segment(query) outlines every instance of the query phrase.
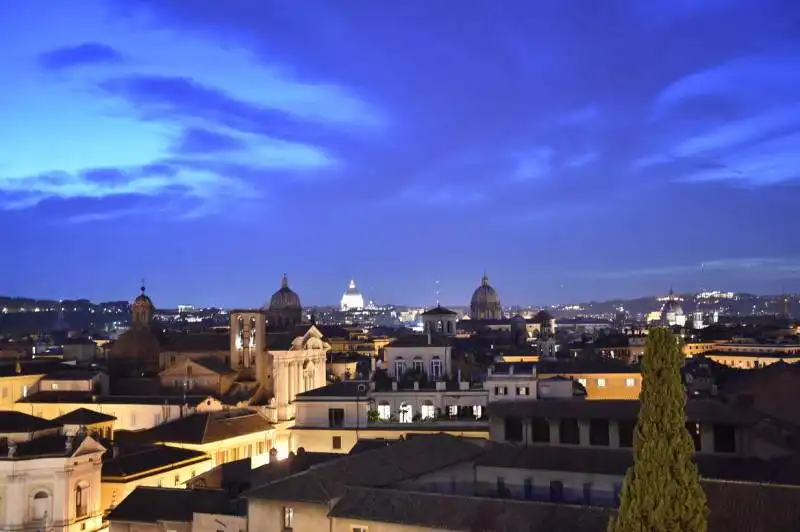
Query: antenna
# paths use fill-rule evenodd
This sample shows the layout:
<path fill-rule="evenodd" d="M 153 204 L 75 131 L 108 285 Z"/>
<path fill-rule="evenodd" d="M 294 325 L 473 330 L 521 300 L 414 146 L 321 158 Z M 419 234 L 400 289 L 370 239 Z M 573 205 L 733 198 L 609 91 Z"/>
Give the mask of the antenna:
<path fill-rule="evenodd" d="M 436 307 L 440 307 L 440 297 L 439 282 L 437 279 L 435 282 L 435 291 Z"/>

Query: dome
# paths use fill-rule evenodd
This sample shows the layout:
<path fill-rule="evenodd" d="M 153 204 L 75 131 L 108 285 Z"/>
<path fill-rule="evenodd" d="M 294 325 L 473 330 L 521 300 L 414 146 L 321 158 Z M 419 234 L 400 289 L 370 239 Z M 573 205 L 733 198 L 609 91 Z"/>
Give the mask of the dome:
<path fill-rule="evenodd" d="M 346 291 L 341 298 L 340 307 L 342 311 L 355 310 L 359 310 L 364 308 L 364 299 L 362 295 L 358 290 L 354 279 L 351 280 Z"/>
<path fill-rule="evenodd" d="M 471 299 L 470 308 L 470 314 L 473 319 L 502 319 L 502 309 L 499 296 L 495 290 L 489 284 L 488 277 L 484 275 L 480 286 L 474 292 Z"/>
<path fill-rule="evenodd" d="M 138 328 L 149 327 L 152 323 L 155 308 L 150 298 L 145 293 L 145 288 L 144 284 L 140 287 L 141 293 L 134 300 L 131 306 L 132 324 L 133 328 Z"/>
<path fill-rule="evenodd" d="M 299 297 L 296 293 L 289 288 L 287 276 L 284 274 L 281 283 L 280 289 L 273 294 L 270 300 L 269 306 L 269 310 L 298 309 L 302 308 Z"/>

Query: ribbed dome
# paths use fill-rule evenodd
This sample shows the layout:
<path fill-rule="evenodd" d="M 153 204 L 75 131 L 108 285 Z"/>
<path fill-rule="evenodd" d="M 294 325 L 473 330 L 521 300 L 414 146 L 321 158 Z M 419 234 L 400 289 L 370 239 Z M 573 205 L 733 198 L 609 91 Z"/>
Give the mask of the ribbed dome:
<path fill-rule="evenodd" d="M 281 288 L 272 295 L 269 305 L 269 310 L 301 309 L 301 303 L 298 295 L 288 287 L 288 277 L 284 273 L 284 275 L 281 281 Z"/>
<path fill-rule="evenodd" d="M 481 285 L 474 291 L 471 301 L 471 306 L 480 305 L 495 304 L 499 303 L 499 297 L 494 288 L 489 285 L 488 281 L 488 277 L 484 275 Z"/>
<path fill-rule="evenodd" d="M 502 319 L 502 308 L 498 294 L 489 284 L 488 277 L 484 275 L 480 286 L 474 292 L 471 299 L 470 308 L 470 314 L 473 319 Z"/>

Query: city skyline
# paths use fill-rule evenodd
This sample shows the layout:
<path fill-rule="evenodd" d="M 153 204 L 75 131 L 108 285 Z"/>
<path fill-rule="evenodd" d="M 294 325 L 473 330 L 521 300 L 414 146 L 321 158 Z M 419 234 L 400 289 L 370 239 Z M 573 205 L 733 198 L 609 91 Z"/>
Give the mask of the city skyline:
<path fill-rule="evenodd" d="M 800 213 L 796 208 L 800 130 L 800 6 L 780 0 L 757 2 L 622 1 L 541 3 L 477 1 L 454 12 L 447 4 L 406 2 L 387 8 L 368 2 L 294 4 L 245 0 L 234 9 L 217 2 L 92 0 L 69 6 L 36 0 L 2 8 L 0 75 L 14 82 L 0 104 L 0 215 L 0 244 L 9 258 L 0 264 L 0 294 L 131 300 L 143 276 L 157 305 L 262 304 L 279 286 L 284 271 L 305 306 L 334 303 L 354 276 L 368 300 L 432 304 L 438 294 L 443 304 L 466 304 L 485 270 L 505 305 L 605 300 L 717 286 L 731 291 L 776 294 L 800 291 L 800 258 L 790 239 L 800 228 Z"/>

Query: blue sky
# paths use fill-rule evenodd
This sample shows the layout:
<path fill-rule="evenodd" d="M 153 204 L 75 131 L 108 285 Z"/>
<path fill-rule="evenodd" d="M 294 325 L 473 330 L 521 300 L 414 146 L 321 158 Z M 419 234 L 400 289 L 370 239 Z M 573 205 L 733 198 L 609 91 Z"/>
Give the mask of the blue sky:
<path fill-rule="evenodd" d="M 278 288 L 283 272 L 306 304 L 336 302 L 351 276 L 376 301 L 422 304 L 433 302 L 436 280 L 446 304 L 465 304 L 485 270 L 507 303 L 535 304 L 629 296 L 708 287 L 765 292 L 800 290 L 800 209 L 800 5 L 796 1 L 584 0 L 373 1 L 267 0 L 83 0 L 76 2 L 26 1 L 0 4 L 0 247 L 0 293 L 44 297 L 131 298 L 143 276 L 156 304 L 257 305 Z"/>

